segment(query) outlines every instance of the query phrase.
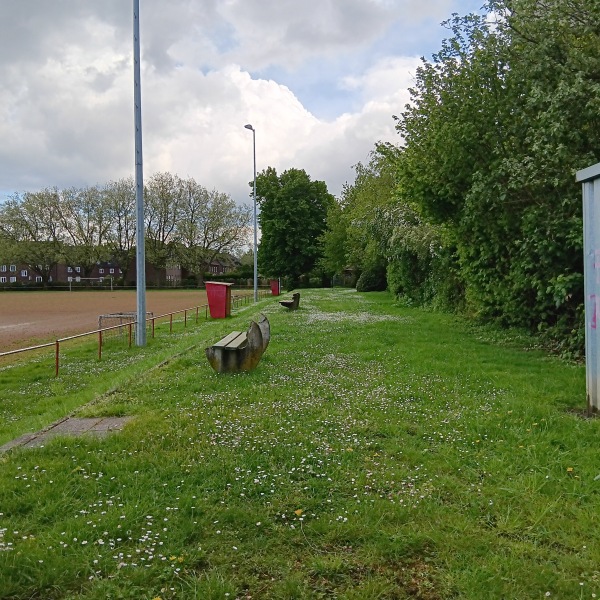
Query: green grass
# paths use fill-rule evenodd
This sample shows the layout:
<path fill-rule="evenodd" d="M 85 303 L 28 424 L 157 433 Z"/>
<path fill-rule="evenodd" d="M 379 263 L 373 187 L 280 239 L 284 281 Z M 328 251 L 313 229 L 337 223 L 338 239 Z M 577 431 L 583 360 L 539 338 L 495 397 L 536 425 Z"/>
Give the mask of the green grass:
<path fill-rule="evenodd" d="M 145 373 L 162 362 L 194 346 L 209 342 L 202 338 L 202 334 L 211 335 L 216 323 L 208 327 L 203 314 L 195 323 L 195 315 L 189 316 L 185 325 L 183 316 L 176 317 L 173 321 L 172 331 L 168 320 L 157 321 L 154 339 L 149 329 L 147 344 L 144 348 L 128 347 L 128 336 L 105 337 L 102 352 L 102 359 L 98 361 L 98 342 L 96 336 L 92 336 L 63 343 L 60 348 L 59 375 L 55 378 L 55 356 L 53 347 L 35 353 L 35 358 L 17 359 L 0 366 L 0 445 L 22 434 L 37 431 L 68 414 L 73 410 L 88 402 L 112 391 Z"/>
<path fill-rule="evenodd" d="M 13 451 L 0 457 L 0 598 L 23 599 L 319 598 L 376 599 L 516 598 L 592 598 L 600 595 L 600 533 L 596 525 L 600 494 L 598 456 L 599 420 L 585 418 L 585 369 L 524 347 L 522 339 L 498 341 L 450 316 L 397 306 L 388 294 L 302 290 L 299 311 L 288 312 L 271 299 L 241 310 L 229 320 L 206 323 L 139 350 L 124 351 L 117 362 L 133 361 L 109 381 L 91 384 L 106 368 L 83 349 L 56 387 L 69 390 L 65 407 L 82 415 L 136 415 L 123 432 L 105 439 L 57 438 L 42 449 Z M 242 329 L 262 310 L 271 322 L 272 341 L 257 369 L 248 375 L 214 375 L 202 349 L 232 329 Z M 52 382 L 32 366 L 20 374 L 31 415 L 47 414 L 46 399 L 30 397 L 26 390 Z M 26 428 L 27 415 L 24 409 L 10 431 Z M 12 399 L 19 397 L 17 377 L 8 382 Z"/>

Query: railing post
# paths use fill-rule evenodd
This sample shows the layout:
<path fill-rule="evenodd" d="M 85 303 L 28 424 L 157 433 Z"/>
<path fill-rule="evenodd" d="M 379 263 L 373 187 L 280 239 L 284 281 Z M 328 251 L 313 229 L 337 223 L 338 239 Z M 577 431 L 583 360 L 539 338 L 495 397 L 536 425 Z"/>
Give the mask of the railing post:
<path fill-rule="evenodd" d="M 98 335 L 99 335 L 98 340 L 98 359 L 101 360 L 102 356 L 102 334 L 102 330 L 99 330 Z"/>
<path fill-rule="evenodd" d="M 199 313 L 199 306 L 197 306 L 196 309 L 196 324 L 198 323 Z"/>
<path fill-rule="evenodd" d="M 152 338 L 156 337 L 155 336 L 155 319 L 153 316 L 152 321 Z"/>
<path fill-rule="evenodd" d="M 187 310 L 184 310 L 184 328 L 188 327 L 187 326 Z"/>

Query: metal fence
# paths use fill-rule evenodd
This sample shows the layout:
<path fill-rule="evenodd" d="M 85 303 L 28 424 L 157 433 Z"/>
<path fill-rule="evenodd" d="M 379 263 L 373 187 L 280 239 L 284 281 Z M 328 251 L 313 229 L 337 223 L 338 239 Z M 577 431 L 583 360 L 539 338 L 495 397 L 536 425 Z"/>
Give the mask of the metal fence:
<path fill-rule="evenodd" d="M 0 353 L 0 358 L 37 351 L 42 349 L 54 347 L 54 356 L 55 376 L 58 376 L 60 368 L 60 354 L 62 344 L 89 336 L 96 336 L 98 345 L 98 360 L 102 359 L 104 335 L 108 332 L 117 329 L 126 330 L 129 348 L 132 344 L 137 320 L 128 323 L 111 326 L 57 339 L 55 341 Z M 201 317 L 208 321 L 209 315 L 209 304 L 205 304 L 146 318 L 146 323 L 151 333 L 151 338 L 155 337 L 157 321 L 169 319 L 169 333 L 173 333 L 174 316 L 183 314 L 183 325 L 186 329 L 191 318 L 197 324 Z M 254 298 L 251 294 L 231 296 L 231 307 L 235 308 L 252 303 Z M 262 290 L 258 294 L 260 299 L 271 295 L 270 291 Z"/>

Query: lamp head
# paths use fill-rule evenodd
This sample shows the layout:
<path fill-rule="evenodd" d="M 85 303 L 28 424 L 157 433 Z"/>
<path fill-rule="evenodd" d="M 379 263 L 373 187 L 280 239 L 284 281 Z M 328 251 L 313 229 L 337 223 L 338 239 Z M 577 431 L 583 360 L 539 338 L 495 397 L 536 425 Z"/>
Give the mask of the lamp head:
<path fill-rule="evenodd" d="M 254 131 L 254 129 L 252 125 L 250 124 L 246 124 L 244 127 L 247 129 Z"/>

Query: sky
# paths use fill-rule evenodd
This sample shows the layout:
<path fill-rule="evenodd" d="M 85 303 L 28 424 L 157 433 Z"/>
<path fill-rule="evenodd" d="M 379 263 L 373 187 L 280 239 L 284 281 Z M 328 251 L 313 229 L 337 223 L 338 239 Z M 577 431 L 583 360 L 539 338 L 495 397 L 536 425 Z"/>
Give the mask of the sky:
<path fill-rule="evenodd" d="M 257 172 L 272 166 L 280 173 L 290 168 L 304 169 L 312 179 L 325 181 L 330 192 L 339 197 L 345 184 L 354 182 L 354 164 L 365 162 L 378 141 L 399 142 L 392 116 L 403 112 L 421 55 L 429 59 L 450 33 L 440 24 L 454 13 L 480 12 L 481 0 L 157 0 L 140 0 L 141 78 L 144 179 L 163 171 L 194 179 L 204 187 L 229 194 L 237 203 L 250 203 L 253 172 L 253 133 L 243 127 L 249 123 L 255 128 Z M 55 186 L 59 188 L 91 186 L 134 175 L 133 40 L 133 0 L 0 0 L 0 203 L 15 193 Z"/>

